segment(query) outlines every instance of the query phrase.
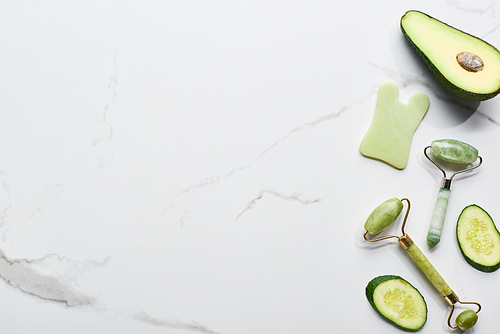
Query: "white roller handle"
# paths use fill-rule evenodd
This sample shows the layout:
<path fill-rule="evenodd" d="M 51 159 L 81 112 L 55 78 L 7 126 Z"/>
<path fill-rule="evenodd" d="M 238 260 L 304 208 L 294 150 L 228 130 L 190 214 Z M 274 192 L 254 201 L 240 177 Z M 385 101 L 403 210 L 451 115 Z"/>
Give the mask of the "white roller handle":
<path fill-rule="evenodd" d="M 443 227 L 450 195 L 451 192 L 449 188 L 440 188 L 431 221 L 427 237 L 428 244 L 430 249 L 431 249 L 439 242 Z"/>

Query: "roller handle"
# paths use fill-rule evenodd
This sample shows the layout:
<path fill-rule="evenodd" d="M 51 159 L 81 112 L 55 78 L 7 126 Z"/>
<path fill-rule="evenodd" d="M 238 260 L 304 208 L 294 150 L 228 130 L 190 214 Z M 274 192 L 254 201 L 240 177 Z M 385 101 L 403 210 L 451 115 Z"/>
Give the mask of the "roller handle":
<path fill-rule="evenodd" d="M 447 209 L 449 199 L 451 191 L 450 188 L 442 187 L 439 191 L 430 224 L 427 237 L 428 245 L 431 250 L 439 242 L 443 227 Z"/>
<path fill-rule="evenodd" d="M 413 243 L 406 248 L 407 252 L 420 269 L 425 275 L 433 285 L 440 293 L 443 297 L 447 297 L 453 293 L 452 290 L 439 273 L 422 252 L 414 243 Z"/>
<path fill-rule="evenodd" d="M 452 308 L 448 317 L 448 326 L 453 329 L 458 328 L 465 330 L 473 326 L 477 320 L 477 314 L 481 309 L 481 305 L 476 302 L 461 302 L 458 297 L 431 263 L 418 247 L 413 242 L 407 234 L 405 234 L 397 239 L 415 263 L 441 295 L 448 303 Z M 463 304 L 474 304 L 478 306 L 477 311 L 466 310 L 460 313 L 456 320 L 456 324 L 452 326 L 451 321 L 452 314 L 455 308 L 453 304 L 458 303 Z M 466 319 L 464 318 L 472 318 L 472 320 L 466 323 L 461 321 Z M 460 317 L 462 320 L 458 320 Z"/>

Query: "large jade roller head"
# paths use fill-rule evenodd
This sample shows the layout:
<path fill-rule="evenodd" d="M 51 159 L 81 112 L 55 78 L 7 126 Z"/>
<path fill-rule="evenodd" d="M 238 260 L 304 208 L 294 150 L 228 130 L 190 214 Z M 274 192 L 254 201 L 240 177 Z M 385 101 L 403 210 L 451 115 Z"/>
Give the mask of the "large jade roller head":
<path fill-rule="evenodd" d="M 364 225 L 366 231 L 363 236 L 366 241 L 371 242 L 376 242 L 392 238 L 396 238 L 401 246 L 403 247 L 411 258 L 432 284 L 451 307 L 447 322 L 449 327 L 454 329 L 458 328 L 465 330 L 474 326 L 478 318 L 477 313 L 481 310 L 481 305 L 476 302 L 460 301 L 458 297 L 449 286 L 419 248 L 415 244 L 411 238 L 405 232 L 405 227 L 410 208 L 410 202 L 406 197 L 400 200 L 397 198 L 392 198 L 385 201 L 376 207 L 369 216 Z M 404 206 L 402 202 L 406 202 L 407 208 L 402 224 L 401 230 L 402 236 L 393 235 L 389 235 L 373 238 L 373 236 L 383 231 L 393 223 L 399 216 Z M 458 315 L 455 320 L 455 324 L 452 324 L 452 317 L 456 303 L 463 304 L 473 304 L 477 306 L 477 311 L 469 309 L 465 310 Z"/>
<path fill-rule="evenodd" d="M 439 139 L 431 142 L 430 148 L 432 155 L 444 161 L 445 161 L 457 164 L 469 164 L 477 161 L 478 157 L 478 150 L 474 147 L 468 144 L 458 140 L 452 139 Z"/>
<path fill-rule="evenodd" d="M 391 225 L 397 218 L 401 212 L 403 207 L 403 203 L 397 198 L 391 198 L 382 203 L 374 210 L 372 212 L 366 221 L 364 226 L 367 232 L 373 235 L 377 234 L 381 232 Z"/>
<path fill-rule="evenodd" d="M 432 141 L 431 145 L 424 148 L 424 154 L 428 160 L 434 164 L 443 174 L 443 178 L 432 217 L 427 237 L 429 248 L 433 248 L 440 240 L 447 209 L 448 202 L 450 195 L 452 180 L 457 174 L 473 170 L 482 164 L 482 158 L 478 154 L 478 150 L 474 147 L 461 141 L 453 139 L 441 139 Z M 450 177 L 447 177 L 445 169 L 441 166 L 445 164 L 450 166 L 465 167 L 455 171 Z M 427 154 L 429 150 L 431 155 Z"/>

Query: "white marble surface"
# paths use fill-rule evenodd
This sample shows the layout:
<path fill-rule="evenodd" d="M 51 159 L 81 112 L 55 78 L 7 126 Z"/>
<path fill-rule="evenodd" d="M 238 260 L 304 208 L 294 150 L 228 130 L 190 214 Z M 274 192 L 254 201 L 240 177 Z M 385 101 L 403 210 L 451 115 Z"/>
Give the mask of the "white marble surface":
<path fill-rule="evenodd" d="M 271 333 L 400 333 L 376 315 L 363 294 L 369 279 L 382 274 L 402 275 L 421 291 L 429 307 L 429 319 L 421 333 L 451 333 L 445 324 L 449 308 L 396 243 L 368 248 L 362 237 L 364 220 L 379 203 L 391 197 L 409 197 L 412 203 L 407 231 L 462 300 L 478 300 L 483 306 L 477 326 L 469 332 L 482 333 L 498 326 L 498 273 L 482 274 L 468 265 L 461 256 L 454 234 L 455 221 L 463 207 L 474 202 L 486 209 L 500 224 L 499 190 L 500 97 L 481 103 L 466 103 L 453 97 L 439 85 L 410 48 L 399 29 L 399 19 L 408 9 L 417 9 L 500 46 L 500 6 L 494 0 L 462 1 L 424 0 L 412 5 L 405 1 L 219 1 L 184 0 L 169 1 L 5 1 L 0 4 L 1 75 L 0 122 L 0 324 L 2 333 L 218 333 L 222 334 Z M 387 80 L 399 84 L 402 101 L 420 90 L 429 96 L 432 104 L 413 138 L 408 166 L 403 171 L 361 156 L 357 148 L 373 117 L 377 88 Z M 478 147 L 485 163 L 475 172 L 454 181 L 442 242 L 429 252 L 424 239 L 442 176 L 423 158 L 422 149 L 437 138 L 457 138 Z"/>

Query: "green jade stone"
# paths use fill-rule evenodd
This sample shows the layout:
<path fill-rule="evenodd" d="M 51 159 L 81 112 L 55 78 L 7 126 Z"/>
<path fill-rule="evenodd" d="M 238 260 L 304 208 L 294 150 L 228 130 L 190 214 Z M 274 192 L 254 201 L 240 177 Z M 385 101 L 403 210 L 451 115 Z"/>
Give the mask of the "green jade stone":
<path fill-rule="evenodd" d="M 455 322 L 462 331 L 469 329 L 475 325 L 478 319 L 478 314 L 474 311 L 469 309 L 462 312 L 458 315 Z"/>
<path fill-rule="evenodd" d="M 472 146 L 468 144 L 458 140 L 450 139 L 441 139 L 435 140 L 431 143 L 431 153 L 435 156 L 442 160 L 449 162 L 466 164 L 471 163 L 477 160 L 478 156 L 478 150 Z"/>
<path fill-rule="evenodd" d="M 399 100 L 399 88 L 395 83 L 387 82 L 380 86 L 377 97 L 377 101 L 375 111 L 371 125 L 362 140 L 359 149 L 363 156 L 382 161 L 398 169 L 403 169 L 407 166 L 413 135 L 428 109 L 430 102 L 428 96 L 423 93 L 416 93 L 411 96 L 407 104 L 404 103 Z"/>
<path fill-rule="evenodd" d="M 440 188 L 437 199 L 434 211 L 432 217 L 428 232 L 427 239 L 430 250 L 439 243 L 442 232 L 443 227 L 447 209 L 449 199 L 451 191 L 448 189 Z"/>
<path fill-rule="evenodd" d="M 382 203 L 374 209 L 366 221 L 364 227 L 369 233 L 373 235 L 381 232 L 393 223 L 399 215 L 403 207 L 403 203 L 397 198 L 391 198 Z"/>
<path fill-rule="evenodd" d="M 453 291 L 435 268 L 415 244 L 411 244 L 406 250 L 410 256 L 414 261 L 420 269 L 439 292 L 440 292 L 443 297 L 449 296 Z"/>

